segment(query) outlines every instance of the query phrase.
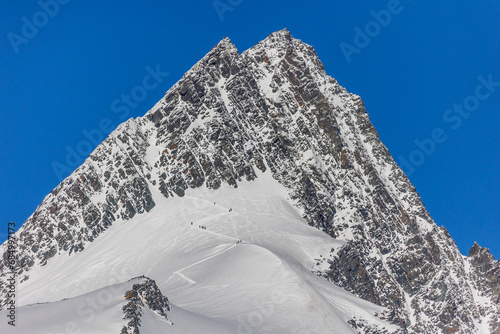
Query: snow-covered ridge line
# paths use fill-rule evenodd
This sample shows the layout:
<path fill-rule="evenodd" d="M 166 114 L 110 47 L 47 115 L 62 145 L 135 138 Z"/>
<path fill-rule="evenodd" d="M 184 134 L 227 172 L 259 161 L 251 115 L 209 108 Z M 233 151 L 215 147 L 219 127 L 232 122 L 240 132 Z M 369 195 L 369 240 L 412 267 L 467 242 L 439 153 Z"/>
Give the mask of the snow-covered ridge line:
<path fill-rule="evenodd" d="M 74 297 L 56 301 L 27 305 L 17 309 L 19 316 L 16 326 L 16 331 L 22 333 L 39 334 L 56 333 L 123 333 L 146 333 L 140 330 L 144 322 L 151 322 L 150 317 L 154 318 L 157 323 L 163 324 L 163 330 L 174 324 L 168 319 L 167 314 L 171 309 L 167 298 L 163 296 L 153 280 L 143 276 L 134 278 L 122 283 L 112 285 Z M 4 334 L 10 329 L 2 321 L 0 328 Z"/>

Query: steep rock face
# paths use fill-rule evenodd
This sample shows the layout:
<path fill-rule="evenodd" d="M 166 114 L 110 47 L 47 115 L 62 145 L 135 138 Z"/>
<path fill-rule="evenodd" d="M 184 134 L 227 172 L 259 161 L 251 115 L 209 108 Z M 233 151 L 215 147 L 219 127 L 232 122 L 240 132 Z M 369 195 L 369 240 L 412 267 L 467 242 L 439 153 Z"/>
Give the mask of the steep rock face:
<path fill-rule="evenodd" d="M 498 307 L 500 304 L 500 261 L 494 259 L 487 248 L 480 247 L 476 242 L 469 252 L 469 256 L 467 260 L 468 275 L 471 282 L 471 288 L 474 294 L 474 298 L 478 301 L 478 306 L 480 314 L 487 317 L 489 326 L 489 333 L 500 334 L 500 311 Z"/>
<path fill-rule="evenodd" d="M 144 309 L 149 309 L 169 322 L 170 322 L 167 317 L 167 311 L 171 311 L 168 298 L 164 296 L 159 289 L 155 281 L 145 277 L 141 277 L 143 282 L 133 285 L 131 290 L 126 291 L 124 296 L 127 302 L 122 309 L 124 313 L 124 319 L 128 320 L 128 324 L 121 329 L 121 334 L 141 334 L 141 318 L 144 313 Z"/>
<path fill-rule="evenodd" d="M 135 215 L 150 211 L 155 206 L 146 177 L 150 169 L 142 160 L 147 145 L 144 134 L 140 133 L 134 122 L 131 121 L 120 126 L 92 153 L 88 159 L 49 194 L 16 234 L 17 256 L 21 281 L 29 277 L 25 273 L 35 264 L 45 265 L 48 259 L 61 252 L 77 252 L 83 250 L 86 243 L 91 242 L 117 219 L 127 220 Z M 0 264 L 0 271 L 6 270 L 6 264 L 3 260 Z"/>
<path fill-rule="evenodd" d="M 400 325 L 403 332 L 432 333 L 439 329 L 447 333 L 474 332 L 481 320 L 492 324 L 499 309 L 497 280 L 483 278 L 486 269 L 471 262 L 471 271 L 467 271 L 467 263 L 445 229 L 434 224 L 414 188 L 379 139 L 360 98 L 349 93 L 327 74 L 312 47 L 292 37 L 288 31 L 282 29 L 240 55 L 229 39 L 225 39 L 188 71 L 144 117 L 129 120 L 117 128 L 74 173 L 49 194 L 17 234 L 19 241 L 19 271 L 24 280 L 28 278 L 30 266 L 46 263 L 48 259 L 59 253 L 80 251 L 117 219 L 126 219 L 150 210 L 155 206 L 153 192 L 167 197 L 184 196 L 186 189 L 204 186 L 216 189 L 224 182 L 236 188 L 241 180 L 256 179 L 256 169 L 269 172 L 288 189 L 290 200 L 302 210 L 305 221 L 334 237 L 348 242 L 343 248 L 333 250 L 330 268 L 321 275 L 363 298 L 390 308 L 392 321 Z M 470 284 L 480 284 L 488 307 L 482 308 Z M 5 262 L 1 261 L 0 270 L 5 270 Z M 6 301 L 3 293 L 0 305 Z"/>

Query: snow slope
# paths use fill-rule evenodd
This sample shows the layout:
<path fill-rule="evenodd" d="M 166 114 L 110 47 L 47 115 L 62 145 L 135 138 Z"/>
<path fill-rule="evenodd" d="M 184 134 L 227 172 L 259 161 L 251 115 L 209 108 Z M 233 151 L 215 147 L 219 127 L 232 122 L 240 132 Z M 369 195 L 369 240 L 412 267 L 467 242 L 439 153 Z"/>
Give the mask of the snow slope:
<path fill-rule="evenodd" d="M 306 333 L 356 332 L 347 322 L 352 319 L 393 331 L 398 329 L 375 316 L 384 312 L 384 308 L 358 298 L 311 272 L 318 269 L 327 262 L 321 256 L 344 244 L 315 228 L 308 226 L 287 196 L 286 190 L 267 173 L 261 173 L 254 182 L 242 182 L 237 189 L 226 185 L 217 191 L 204 188 L 190 189 L 182 199 L 177 197 L 166 199 L 156 195 L 157 205 L 149 214 L 137 216 L 130 220 L 117 222 L 83 252 L 68 256 L 57 256 L 45 266 L 34 268 L 29 280 L 20 285 L 19 298 L 19 331 L 25 333 L 59 333 L 69 323 L 77 323 L 82 333 L 118 333 L 124 322 L 118 308 L 125 292 L 119 289 L 108 306 L 91 321 L 77 311 L 79 303 L 98 294 L 100 290 L 118 282 L 125 282 L 132 277 L 144 275 L 154 280 L 173 305 L 168 315 L 174 326 L 157 317 L 153 312 L 146 312 L 142 319 L 141 332 L 146 333 Z M 19 332 L 2 323 L 0 332 Z M 128 283 L 121 283 L 122 290 Z M 206 226 L 206 230 L 197 226 Z"/>

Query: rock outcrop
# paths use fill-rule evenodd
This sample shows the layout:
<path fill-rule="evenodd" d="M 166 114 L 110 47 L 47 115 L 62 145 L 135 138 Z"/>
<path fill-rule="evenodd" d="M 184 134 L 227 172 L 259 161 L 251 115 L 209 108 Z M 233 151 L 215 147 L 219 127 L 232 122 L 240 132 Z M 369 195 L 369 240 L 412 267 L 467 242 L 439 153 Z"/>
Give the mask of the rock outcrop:
<path fill-rule="evenodd" d="M 123 307 L 124 318 L 128 321 L 127 325 L 122 328 L 121 334 L 141 334 L 141 318 L 146 308 L 147 309 L 153 311 L 170 323 L 167 316 L 167 311 L 171 311 L 168 298 L 163 295 L 157 286 L 155 281 L 145 277 L 139 277 L 144 281 L 141 283 L 134 284 L 130 290 L 126 291 L 124 296 L 127 302 Z"/>

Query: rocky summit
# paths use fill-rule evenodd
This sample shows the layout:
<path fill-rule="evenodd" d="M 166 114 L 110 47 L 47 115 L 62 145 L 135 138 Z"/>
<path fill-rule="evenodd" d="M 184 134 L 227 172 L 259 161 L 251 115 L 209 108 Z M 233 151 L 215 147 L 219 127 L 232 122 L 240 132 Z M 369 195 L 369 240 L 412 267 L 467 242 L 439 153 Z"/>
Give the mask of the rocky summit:
<path fill-rule="evenodd" d="M 182 325 L 188 314 L 200 314 L 217 331 L 217 318 L 222 323 L 219 333 L 270 333 L 318 333 L 336 332 L 371 333 L 500 333 L 500 263 L 485 249 L 475 243 L 467 257 L 462 255 L 445 228 L 437 226 L 427 211 L 414 187 L 379 138 L 360 97 L 349 92 L 327 74 L 313 47 L 295 38 L 286 29 L 274 33 L 241 54 L 227 37 L 222 40 L 181 78 L 150 111 L 141 117 L 124 122 L 104 140 L 76 170 L 50 193 L 16 233 L 19 295 L 26 295 L 23 306 L 33 302 L 53 302 L 53 291 L 70 291 L 71 278 L 46 274 L 63 268 L 111 276 L 118 271 L 121 282 L 139 275 L 155 278 L 141 283 L 157 297 L 149 298 L 138 284 L 128 291 L 122 333 L 144 333 L 139 311 L 145 304 L 165 319 L 165 332 L 196 333 Z M 254 256 L 270 264 L 278 258 L 295 279 L 288 282 L 309 282 L 311 300 L 320 300 L 306 312 L 322 315 L 292 331 L 293 321 L 279 314 L 278 309 L 297 303 L 298 299 L 272 303 L 274 312 L 259 311 L 263 320 L 242 322 L 252 311 L 249 300 L 241 300 L 241 313 L 231 312 L 236 306 L 228 302 L 209 303 L 200 295 L 184 293 L 212 277 L 206 270 L 199 280 L 185 273 L 218 258 L 236 258 L 243 247 L 228 238 L 246 235 L 241 244 Z M 159 247 L 160 242 L 153 236 L 145 242 L 156 251 L 149 257 L 137 241 L 126 245 L 134 255 L 109 259 L 105 244 L 112 244 L 121 231 L 139 226 L 144 230 L 149 221 L 158 221 L 156 234 L 168 238 L 178 226 L 181 238 L 188 233 L 213 233 L 214 244 L 197 249 L 194 242 L 189 254 L 203 251 L 206 256 L 187 259 L 176 267 L 186 250 L 173 253 L 179 239 L 171 240 L 172 249 Z M 243 212 L 243 204 L 218 211 L 217 195 L 229 204 L 253 185 L 259 185 L 254 192 L 256 209 Z M 110 284 L 104 277 L 100 284 L 81 284 L 72 291 L 82 295 Z M 9 273 L 7 245 L 3 244 L 1 250 L 0 272 Z M 234 226 L 212 232 L 200 229 L 197 222 L 205 219 L 215 226 Z M 0 302 L 4 309 L 8 300 L 6 275 L 2 275 Z M 51 288 L 44 282 L 51 281 L 68 284 L 68 290 Z M 218 285 L 212 282 L 208 287 L 218 286 L 217 297 L 233 284 Z M 316 245 L 308 251 L 305 235 L 314 236 Z M 176 307 L 170 308 L 167 298 L 181 307 L 179 320 L 175 320 Z M 335 292 L 340 300 L 352 300 L 341 305 L 326 297 Z M 285 290 L 292 295 L 303 287 L 298 283 Z M 187 283 L 186 287 L 174 285 L 172 276 Z M 142 268 L 141 262 L 151 261 L 151 269 Z M 274 199 L 265 194 L 279 188 Z M 127 261 L 136 257 L 142 259 L 133 265 Z M 227 263 L 221 260 L 215 264 L 221 269 Z M 269 218 L 256 218 L 260 210 Z M 193 225 L 191 212 L 199 212 Z M 256 282 L 248 273 L 248 286 Z M 240 277 L 233 271 L 223 277 Z M 319 319 L 336 318 L 324 324 Z M 186 210 L 173 215 L 184 204 Z"/>

